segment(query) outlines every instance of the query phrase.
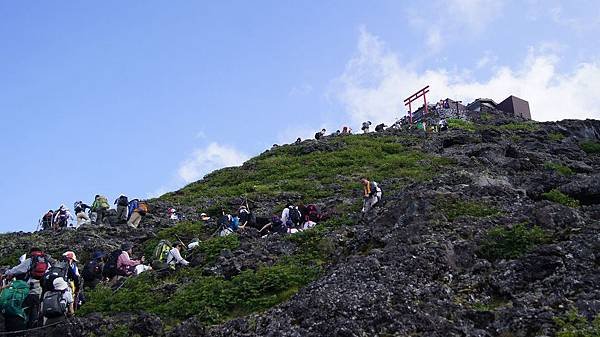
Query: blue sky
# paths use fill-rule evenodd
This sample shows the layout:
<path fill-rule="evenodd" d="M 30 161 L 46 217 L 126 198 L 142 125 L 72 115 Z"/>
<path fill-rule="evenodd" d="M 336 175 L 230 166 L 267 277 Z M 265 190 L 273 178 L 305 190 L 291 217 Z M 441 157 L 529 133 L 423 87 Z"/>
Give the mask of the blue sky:
<path fill-rule="evenodd" d="M 275 144 L 308 137 L 323 126 L 332 131 L 347 123 L 356 128 L 361 120 L 392 121 L 404 113 L 402 99 L 426 84 L 432 85 L 432 100 L 453 96 L 467 101 L 480 96 L 500 100 L 512 93 L 530 101 L 534 119 L 600 118 L 600 45 L 596 42 L 600 32 L 600 8 L 595 1 L 555 1 L 461 0 L 421 2 L 417 1 L 343 1 L 198 1 L 0 2 L 0 154 L 3 159 L 0 169 L 0 231 L 33 230 L 44 211 L 81 199 L 89 203 L 97 192 L 114 199 L 120 193 L 143 198 L 174 190 L 219 167 L 235 165 Z"/>

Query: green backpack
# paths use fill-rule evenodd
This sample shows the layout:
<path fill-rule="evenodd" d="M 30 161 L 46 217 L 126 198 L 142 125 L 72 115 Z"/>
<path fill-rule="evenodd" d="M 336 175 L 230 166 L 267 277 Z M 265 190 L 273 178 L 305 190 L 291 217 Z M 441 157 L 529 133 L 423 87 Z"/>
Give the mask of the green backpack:
<path fill-rule="evenodd" d="M 155 260 L 159 261 L 162 263 L 166 263 L 167 256 L 169 252 L 172 248 L 173 247 L 170 241 L 166 240 L 160 240 L 160 241 L 157 245 L 154 251 L 154 256 Z"/>
<path fill-rule="evenodd" d="M 0 295 L 0 312 L 5 315 L 16 317 L 20 317 L 26 320 L 27 317 L 24 311 L 23 305 L 24 299 L 28 296 L 30 289 L 29 285 L 25 281 L 19 280 L 15 280 L 9 287 L 4 289 Z"/>

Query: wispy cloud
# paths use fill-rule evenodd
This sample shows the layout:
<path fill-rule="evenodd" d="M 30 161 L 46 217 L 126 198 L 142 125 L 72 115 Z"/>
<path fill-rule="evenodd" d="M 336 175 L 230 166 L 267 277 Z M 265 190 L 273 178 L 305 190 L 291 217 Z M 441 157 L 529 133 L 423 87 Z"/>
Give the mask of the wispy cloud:
<path fill-rule="evenodd" d="M 431 85 L 431 101 L 447 97 L 455 97 L 468 101 L 483 96 L 500 100 L 512 94 L 529 100 L 534 120 L 555 120 L 567 118 L 600 118 L 600 60 L 596 59 L 580 64 L 571 72 L 559 73 L 556 66 L 560 59 L 559 55 L 546 48 L 531 48 L 525 60 L 517 67 L 498 67 L 487 80 L 477 81 L 464 74 L 469 73 L 462 70 L 448 71 L 444 69 L 432 69 L 418 71 L 402 63 L 397 55 L 388 49 L 380 38 L 362 30 L 358 40 L 358 54 L 348 61 L 344 72 L 334 82 L 334 89 L 340 102 L 344 105 L 351 119 L 357 123 L 364 120 L 390 122 L 405 114 L 403 99 L 414 91 L 426 85 Z"/>
<path fill-rule="evenodd" d="M 214 170 L 226 167 L 238 166 L 240 165 L 249 158 L 249 156 L 232 147 L 216 143 L 212 143 L 204 148 L 198 149 L 196 150 L 182 163 L 177 171 L 178 176 L 184 183 L 190 183 L 198 180 Z"/>

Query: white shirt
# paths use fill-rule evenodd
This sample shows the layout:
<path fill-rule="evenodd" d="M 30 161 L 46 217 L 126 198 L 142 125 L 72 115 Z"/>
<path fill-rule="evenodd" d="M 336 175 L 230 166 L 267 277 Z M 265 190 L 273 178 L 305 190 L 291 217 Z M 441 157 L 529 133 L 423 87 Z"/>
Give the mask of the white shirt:
<path fill-rule="evenodd" d="M 186 266 L 190 263 L 189 262 L 182 258 L 182 257 L 179 251 L 176 247 L 173 247 L 169 252 L 167 256 L 167 264 L 181 264 L 185 266 Z"/>
<path fill-rule="evenodd" d="M 285 224 L 286 224 L 289 219 L 289 209 L 287 206 L 283 211 L 281 217 L 282 222 Z"/>

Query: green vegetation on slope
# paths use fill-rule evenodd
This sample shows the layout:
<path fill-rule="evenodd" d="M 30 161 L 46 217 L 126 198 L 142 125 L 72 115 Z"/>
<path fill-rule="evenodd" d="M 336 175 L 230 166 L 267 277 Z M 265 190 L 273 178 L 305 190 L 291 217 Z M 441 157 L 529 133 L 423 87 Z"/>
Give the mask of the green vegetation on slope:
<path fill-rule="evenodd" d="M 582 150 L 589 154 L 600 154 L 600 143 L 595 141 L 583 141 L 579 144 Z"/>
<path fill-rule="evenodd" d="M 437 205 L 447 217 L 449 221 L 453 221 L 458 218 L 464 216 L 478 217 L 478 218 L 497 215 L 501 214 L 499 210 L 485 203 L 481 202 L 458 200 L 443 198 L 439 198 L 436 203 Z"/>
<path fill-rule="evenodd" d="M 496 227 L 488 231 L 480 246 L 480 255 L 489 260 L 502 259 L 512 259 L 517 258 L 530 251 L 538 245 L 549 242 L 549 237 L 542 229 L 537 226 L 528 229 L 525 224 L 517 224 L 509 228 L 501 226 Z"/>
<path fill-rule="evenodd" d="M 166 194 L 162 199 L 185 204 L 195 204 L 201 197 L 218 198 L 228 198 L 246 195 L 252 198 L 257 195 L 264 196 L 273 196 L 285 192 L 301 194 L 305 201 L 312 201 L 357 189 L 357 179 L 363 174 L 377 181 L 392 178 L 403 178 L 406 182 L 430 179 L 439 167 L 450 163 L 448 159 L 427 155 L 422 152 L 403 145 L 411 135 L 402 137 L 388 136 L 358 136 L 340 137 L 329 139 L 325 142 L 277 147 L 245 163 L 242 167 L 220 170 L 206 176 L 204 180 L 194 183 L 175 193 Z M 309 146 L 314 146 L 317 150 L 305 154 Z M 212 213 L 219 211 L 217 205 Z"/>
<path fill-rule="evenodd" d="M 579 207 L 579 201 L 566 195 L 558 190 L 559 189 L 553 189 L 550 191 L 542 194 L 542 198 L 543 197 L 548 200 L 570 207 Z"/>
<path fill-rule="evenodd" d="M 567 176 L 573 175 L 574 173 L 571 168 L 567 166 L 552 162 L 547 162 L 543 165 L 546 169 L 555 171 L 562 175 Z"/>
<path fill-rule="evenodd" d="M 595 317 L 595 319 L 591 322 L 587 320 L 587 318 L 579 314 L 576 309 L 572 309 L 563 317 L 558 317 L 554 319 L 556 324 L 559 329 L 556 336 L 559 337 L 600 337 L 600 315 Z"/>

